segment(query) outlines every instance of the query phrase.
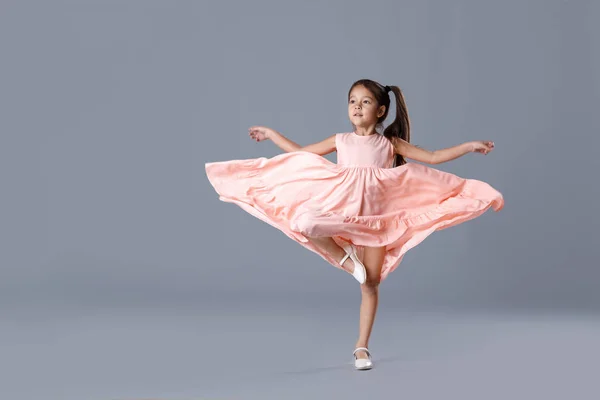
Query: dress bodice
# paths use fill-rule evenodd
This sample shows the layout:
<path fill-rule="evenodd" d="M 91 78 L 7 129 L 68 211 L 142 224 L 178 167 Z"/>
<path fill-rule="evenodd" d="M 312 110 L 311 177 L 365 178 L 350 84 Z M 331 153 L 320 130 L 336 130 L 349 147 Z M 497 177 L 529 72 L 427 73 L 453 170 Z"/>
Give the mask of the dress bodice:
<path fill-rule="evenodd" d="M 337 164 L 351 166 L 372 166 L 382 168 L 392 168 L 394 163 L 394 148 L 389 139 L 382 135 L 377 133 L 366 136 L 361 136 L 353 132 L 336 134 Z"/>

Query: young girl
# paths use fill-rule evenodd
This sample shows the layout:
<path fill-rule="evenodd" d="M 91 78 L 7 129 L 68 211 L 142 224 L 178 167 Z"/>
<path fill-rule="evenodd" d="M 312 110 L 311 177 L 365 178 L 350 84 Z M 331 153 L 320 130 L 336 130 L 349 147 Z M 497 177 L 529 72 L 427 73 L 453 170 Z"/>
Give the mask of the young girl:
<path fill-rule="evenodd" d="M 275 130 L 262 126 L 254 126 L 249 129 L 249 136 L 258 142 L 269 139 L 285 152 L 275 157 L 205 163 L 207 176 L 222 201 L 236 204 L 247 212 L 280 230 L 306 248 L 318 254 L 329 263 L 352 274 L 361 285 L 362 299 L 360 310 L 359 333 L 354 352 L 354 360 L 356 369 L 369 369 L 373 366 L 368 344 L 377 308 L 379 284 L 397 267 L 406 252 L 435 231 L 450 227 L 479 216 L 491 207 L 497 212 L 504 207 L 503 195 L 485 182 L 461 177 L 416 163 L 407 163 L 404 157 L 429 164 L 440 164 L 473 152 L 487 154 L 495 148 L 492 141 L 472 141 L 441 150 L 429 151 L 410 144 L 410 122 L 403 94 L 397 86 L 383 86 L 369 79 L 362 79 L 352 85 L 348 94 L 348 115 L 353 127 L 352 132 L 334 134 L 319 142 L 302 147 Z M 381 129 L 390 107 L 390 91 L 395 94 L 396 118 L 381 134 Z M 337 150 L 337 165 L 322 156 Z"/>

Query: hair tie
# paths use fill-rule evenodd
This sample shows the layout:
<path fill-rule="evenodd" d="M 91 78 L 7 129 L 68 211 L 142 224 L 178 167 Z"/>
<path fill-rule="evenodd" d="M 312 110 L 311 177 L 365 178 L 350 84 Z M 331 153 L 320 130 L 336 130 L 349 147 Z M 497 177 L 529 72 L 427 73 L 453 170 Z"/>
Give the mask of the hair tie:
<path fill-rule="evenodd" d="M 391 91 L 391 87 L 386 85 L 384 88 L 386 92 L 387 93 Z"/>

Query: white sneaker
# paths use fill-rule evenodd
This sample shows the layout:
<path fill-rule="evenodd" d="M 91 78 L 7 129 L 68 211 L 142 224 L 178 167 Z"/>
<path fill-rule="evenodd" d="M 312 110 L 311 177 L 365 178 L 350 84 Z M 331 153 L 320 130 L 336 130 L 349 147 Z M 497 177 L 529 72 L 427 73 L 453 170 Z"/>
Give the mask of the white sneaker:
<path fill-rule="evenodd" d="M 349 256 L 354 264 L 354 270 L 352 274 L 357 281 L 361 284 L 364 284 L 366 280 L 366 269 L 362 263 L 358 258 L 355 247 L 349 243 L 343 245 L 343 249 L 345 250 L 346 254 L 340 262 L 340 265 L 344 265 L 343 264 Z"/>
<path fill-rule="evenodd" d="M 371 355 L 368 349 L 364 347 L 360 347 L 355 349 L 353 354 L 355 358 L 355 369 L 362 370 L 367 370 L 372 368 L 373 364 L 371 359 Z M 368 357 L 367 359 L 361 358 L 356 358 L 356 353 L 361 350 L 366 352 Z"/>

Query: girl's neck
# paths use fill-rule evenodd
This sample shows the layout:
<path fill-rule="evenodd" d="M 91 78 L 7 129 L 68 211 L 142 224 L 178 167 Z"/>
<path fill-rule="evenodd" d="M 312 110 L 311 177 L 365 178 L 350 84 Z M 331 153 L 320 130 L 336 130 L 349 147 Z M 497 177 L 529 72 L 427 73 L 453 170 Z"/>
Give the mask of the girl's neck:
<path fill-rule="evenodd" d="M 364 131 L 360 131 L 360 133 L 356 130 L 354 130 L 353 133 L 358 136 L 365 137 L 366 137 L 378 134 L 378 132 L 377 131 L 373 131 L 369 133 L 369 132 Z"/>

